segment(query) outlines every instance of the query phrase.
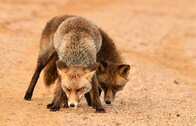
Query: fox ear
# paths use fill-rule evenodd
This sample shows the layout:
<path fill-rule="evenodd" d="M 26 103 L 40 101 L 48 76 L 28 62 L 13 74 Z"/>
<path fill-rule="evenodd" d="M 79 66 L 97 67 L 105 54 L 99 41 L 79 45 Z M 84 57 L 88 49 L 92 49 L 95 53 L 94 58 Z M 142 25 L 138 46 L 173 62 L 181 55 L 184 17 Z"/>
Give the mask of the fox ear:
<path fill-rule="evenodd" d="M 60 60 L 59 59 L 56 63 L 59 74 L 62 74 L 67 72 L 68 68 L 64 62 Z"/>
<path fill-rule="evenodd" d="M 127 78 L 129 74 L 130 69 L 130 65 L 124 64 L 118 66 L 118 71 L 120 75 L 121 76 Z"/>
<path fill-rule="evenodd" d="M 85 70 L 86 74 L 84 75 L 87 80 L 91 81 L 94 74 L 99 66 L 99 64 L 98 63 L 95 63 L 91 64 L 85 68 Z"/>
<path fill-rule="evenodd" d="M 97 73 L 104 73 L 106 68 L 108 65 L 108 63 L 106 62 L 99 62 L 99 67 L 97 71 L 99 72 Z"/>
<path fill-rule="evenodd" d="M 88 74 L 88 72 L 96 71 L 99 65 L 99 63 L 95 62 L 95 63 L 88 65 L 85 69 L 85 70 Z"/>

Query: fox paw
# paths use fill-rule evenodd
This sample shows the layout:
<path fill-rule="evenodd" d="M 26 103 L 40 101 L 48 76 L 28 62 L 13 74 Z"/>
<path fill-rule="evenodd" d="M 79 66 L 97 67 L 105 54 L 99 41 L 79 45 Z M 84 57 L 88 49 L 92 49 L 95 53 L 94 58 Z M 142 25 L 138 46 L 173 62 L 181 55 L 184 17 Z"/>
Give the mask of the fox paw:
<path fill-rule="evenodd" d="M 96 108 L 96 113 L 106 113 L 106 112 L 104 108 Z"/>
<path fill-rule="evenodd" d="M 47 105 L 47 108 L 50 109 L 54 104 L 55 103 L 51 103 Z"/>
<path fill-rule="evenodd" d="M 51 108 L 50 106 L 50 111 L 55 112 L 55 111 L 59 111 L 60 110 L 60 106 L 52 106 Z"/>
<path fill-rule="evenodd" d="M 32 97 L 32 93 L 26 93 L 24 97 L 24 100 L 29 100 L 30 101 Z"/>
<path fill-rule="evenodd" d="M 60 106 L 58 105 L 53 104 L 55 103 L 51 103 L 47 105 L 47 108 L 51 110 L 49 111 L 54 111 L 52 112 L 59 111 L 60 110 Z"/>

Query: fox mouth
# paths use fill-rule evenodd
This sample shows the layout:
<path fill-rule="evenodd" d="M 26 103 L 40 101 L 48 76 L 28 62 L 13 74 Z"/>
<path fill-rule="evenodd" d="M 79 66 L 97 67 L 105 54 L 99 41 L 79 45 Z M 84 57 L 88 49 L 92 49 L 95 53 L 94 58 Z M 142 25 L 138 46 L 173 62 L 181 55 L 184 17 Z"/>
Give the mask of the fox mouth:
<path fill-rule="evenodd" d="M 73 107 L 71 108 L 75 107 L 76 108 L 80 106 L 80 99 L 75 102 L 73 102 L 69 103 L 69 107 Z"/>
<path fill-rule="evenodd" d="M 111 105 L 114 99 L 106 98 L 105 98 L 104 102 L 109 105 Z"/>

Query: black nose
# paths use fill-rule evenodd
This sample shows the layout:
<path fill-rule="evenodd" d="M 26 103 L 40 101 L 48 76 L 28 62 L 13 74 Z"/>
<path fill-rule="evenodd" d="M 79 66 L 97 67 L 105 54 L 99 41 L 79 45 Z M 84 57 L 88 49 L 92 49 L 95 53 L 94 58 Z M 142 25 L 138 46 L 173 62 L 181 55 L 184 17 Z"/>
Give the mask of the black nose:
<path fill-rule="evenodd" d="M 72 103 L 71 102 L 70 107 L 74 107 L 76 105 Z"/>
<path fill-rule="evenodd" d="M 111 101 L 107 101 L 109 100 L 105 101 L 106 104 L 111 104 Z"/>

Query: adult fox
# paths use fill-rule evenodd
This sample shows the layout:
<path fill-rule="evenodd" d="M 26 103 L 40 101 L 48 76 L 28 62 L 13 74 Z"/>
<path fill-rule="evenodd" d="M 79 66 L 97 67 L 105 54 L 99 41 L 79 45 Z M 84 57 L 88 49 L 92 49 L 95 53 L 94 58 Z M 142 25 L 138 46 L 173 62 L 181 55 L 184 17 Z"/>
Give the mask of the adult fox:
<path fill-rule="evenodd" d="M 91 79 L 91 76 L 93 76 L 93 84 L 97 85 L 97 80 L 95 75 L 93 74 L 97 66 L 95 63 L 90 65 L 85 68 L 78 68 L 74 69 L 67 66 L 71 60 L 62 62 L 63 56 L 59 55 L 66 53 L 61 50 L 65 50 L 61 44 L 57 45 L 59 44 L 54 45 L 54 41 L 59 39 L 58 28 L 62 29 L 67 26 L 62 24 L 70 19 L 77 18 L 82 18 L 80 17 L 68 15 L 59 16 L 54 18 L 48 22 L 42 34 L 41 41 L 41 50 L 39 54 L 37 67 L 25 96 L 24 99 L 31 100 L 32 94 L 38 78 L 41 71 L 46 65 L 44 76 L 45 84 L 49 86 L 58 78 L 57 87 L 54 99 L 52 103 L 47 106 L 52 110 L 58 110 L 62 101 L 67 99 L 66 96 L 70 96 L 71 88 L 65 86 L 63 90 L 63 83 L 62 83 L 65 73 L 70 73 L 74 74 L 75 71 L 78 71 L 78 69 L 82 69 L 83 73 L 88 72 L 87 77 L 90 83 Z M 78 36 L 75 33 L 72 37 L 77 40 L 73 40 L 76 42 L 81 39 L 85 41 L 92 41 L 97 42 L 98 47 L 96 49 L 97 61 L 102 61 L 98 70 L 97 69 L 97 73 L 100 83 L 101 81 L 100 87 L 104 90 L 105 94 L 105 100 L 107 104 L 109 100 L 112 101 L 118 89 L 122 89 L 126 83 L 128 74 L 130 68 L 129 65 L 120 65 L 122 62 L 121 58 L 112 40 L 108 36 L 105 32 L 98 28 L 99 33 L 97 30 L 93 31 L 94 35 L 90 33 L 91 38 L 87 38 L 90 37 L 85 35 Z M 93 99 L 98 99 L 98 100 L 93 101 L 93 107 L 95 107 L 97 111 L 104 111 L 102 106 L 96 108 L 96 104 L 100 105 L 101 104 L 99 99 L 97 97 L 97 93 L 93 96 L 93 92 L 97 92 L 97 87 L 94 88 L 95 91 L 91 91 L 91 99 L 88 94 L 86 94 L 89 105 L 91 105 L 91 100 Z M 83 26 L 82 22 L 78 22 L 78 24 L 73 26 L 76 31 L 87 32 L 86 30 L 87 26 Z M 114 82 L 107 82 L 105 78 L 111 78 L 110 73 L 106 76 L 103 74 L 108 72 L 116 74 L 119 79 L 115 79 L 114 84 L 111 84 Z M 81 88 L 74 88 L 79 92 L 83 91 L 82 95 L 83 94 L 89 91 L 88 90 L 84 90 L 80 83 L 75 84 L 76 85 L 79 84 Z M 102 86 L 105 84 L 103 83 L 111 85 L 108 89 L 112 88 L 112 95 L 107 95 L 110 90 L 106 90 L 107 86 Z M 77 51 L 71 53 L 68 51 L 70 57 L 67 59 L 72 59 L 72 53 L 78 53 L 78 49 Z M 69 106 L 73 106 L 77 105 L 77 103 L 68 102 Z M 81 98 L 72 98 L 72 100 L 78 101 Z M 92 29 L 98 29 L 94 24 L 93 27 L 89 27 Z M 58 51 L 58 48 L 61 48 L 60 54 Z M 79 58 L 76 63 L 81 62 Z M 101 46 L 99 41 L 103 41 Z M 69 40 L 64 37 L 63 40 Z M 59 58 L 61 61 L 56 62 Z M 108 68 L 114 68 L 117 70 L 111 69 Z M 69 76 L 65 78 L 70 79 Z M 118 82 L 117 86 L 115 82 Z M 101 48 L 99 52 L 100 45 Z M 57 73 L 57 68 L 59 73 Z M 65 81 L 70 81 L 69 79 Z M 70 82 L 66 84 L 71 84 Z M 115 84 L 116 86 L 111 86 Z M 94 37 L 92 40 L 92 36 Z M 65 96 L 64 91 L 66 94 Z M 92 86 L 94 85 L 89 85 Z M 69 97 L 68 100 L 69 102 Z"/>

